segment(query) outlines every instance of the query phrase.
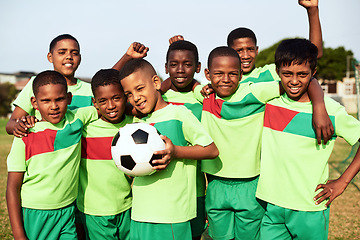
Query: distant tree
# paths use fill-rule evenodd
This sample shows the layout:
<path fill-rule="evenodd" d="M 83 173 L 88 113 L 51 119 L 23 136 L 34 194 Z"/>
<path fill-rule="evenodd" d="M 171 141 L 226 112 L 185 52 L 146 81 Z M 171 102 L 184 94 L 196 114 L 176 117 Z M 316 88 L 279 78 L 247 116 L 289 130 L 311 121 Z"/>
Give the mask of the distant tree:
<path fill-rule="evenodd" d="M 7 116 L 7 114 L 11 112 L 11 104 L 13 100 L 14 100 L 17 93 L 16 89 L 14 85 L 9 83 L 0 83 L 0 116 L 5 117 L 3 116 Z"/>
<path fill-rule="evenodd" d="M 347 68 L 347 56 L 352 56 L 353 54 L 351 50 L 347 50 L 342 46 L 332 49 L 334 48 L 323 48 L 323 54 L 322 58 L 318 60 L 317 72 L 316 76 L 318 79 L 337 80 L 342 80 L 343 77 L 345 77 Z M 281 43 L 282 40 L 267 48 L 261 51 L 258 55 L 256 61 L 256 66 L 259 67 L 263 66 L 267 64 L 274 63 L 274 57 L 277 46 Z"/>

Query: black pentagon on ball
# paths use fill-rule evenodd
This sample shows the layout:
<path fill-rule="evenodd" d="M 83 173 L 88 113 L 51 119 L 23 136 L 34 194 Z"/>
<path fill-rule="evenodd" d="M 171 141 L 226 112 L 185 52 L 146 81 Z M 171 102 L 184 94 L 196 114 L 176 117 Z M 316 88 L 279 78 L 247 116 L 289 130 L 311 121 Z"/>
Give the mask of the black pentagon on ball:
<path fill-rule="evenodd" d="M 136 145 L 137 144 L 145 144 L 147 143 L 149 134 L 143 130 L 141 129 L 136 130 L 132 135 L 131 135 Z"/>
<path fill-rule="evenodd" d="M 153 160 L 157 160 L 162 158 L 162 155 L 160 154 L 153 154 L 153 155 L 149 162 L 152 167 L 160 165 L 161 164 L 155 163 L 154 165 Z"/>
<path fill-rule="evenodd" d="M 132 157 L 129 155 L 124 155 L 120 157 L 121 166 L 122 166 L 127 169 L 129 170 L 133 170 L 133 168 L 134 168 L 136 164 Z"/>
<path fill-rule="evenodd" d="M 116 144 L 120 136 L 120 134 L 118 131 L 117 133 L 114 137 L 112 141 L 111 147 L 112 146 L 116 146 Z"/>

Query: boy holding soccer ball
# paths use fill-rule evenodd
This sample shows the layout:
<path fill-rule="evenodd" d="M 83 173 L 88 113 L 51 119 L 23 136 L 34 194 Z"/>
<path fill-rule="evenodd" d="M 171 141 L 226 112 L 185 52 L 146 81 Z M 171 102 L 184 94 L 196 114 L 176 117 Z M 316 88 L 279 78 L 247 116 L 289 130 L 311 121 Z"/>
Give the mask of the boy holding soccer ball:
<path fill-rule="evenodd" d="M 196 216 L 196 160 L 215 158 L 218 154 L 218 150 L 210 137 L 193 114 L 186 107 L 167 104 L 163 99 L 160 92 L 161 81 L 150 63 L 142 59 L 135 59 L 128 62 L 120 72 L 120 79 L 126 96 L 135 109 L 145 116 L 139 121 L 151 124 L 164 136 L 164 140 L 167 144 L 172 146 L 170 152 L 173 158 L 165 169 L 148 176 L 134 178 L 133 189 L 133 197 L 131 231 L 131 240 L 162 239 L 192 239 L 189 221 Z"/>
<path fill-rule="evenodd" d="M 75 224 L 74 204 L 78 191 L 80 139 L 83 125 L 98 118 L 97 110 L 91 106 L 71 111 L 66 108 L 71 102 L 71 95 L 68 91 L 66 81 L 63 75 L 54 71 L 46 71 L 37 75 L 32 84 L 34 95 L 31 99 L 32 106 L 40 112 L 42 118 L 33 128 L 29 129 L 29 134 L 21 138 L 15 138 L 10 152 L 7 159 L 8 175 L 6 197 L 10 221 L 13 233 L 15 239 L 77 239 Z"/>

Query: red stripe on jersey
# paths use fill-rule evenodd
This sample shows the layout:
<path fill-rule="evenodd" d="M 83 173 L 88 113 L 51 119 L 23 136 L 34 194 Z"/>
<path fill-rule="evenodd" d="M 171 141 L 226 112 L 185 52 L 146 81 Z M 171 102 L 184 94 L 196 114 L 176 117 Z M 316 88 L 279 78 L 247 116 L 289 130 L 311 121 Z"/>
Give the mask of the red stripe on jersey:
<path fill-rule="evenodd" d="M 32 156 L 40 154 L 54 151 L 54 144 L 57 132 L 58 131 L 54 130 L 46 129 L 46 130 L 38 132 L 34 132 L 30 133 L 25 137 L 21 138 L 25 144 L 25 154 L 26 160 L 29 160 Z"/>
<path fill-rule="evenodd" d="M 222 106 L 224 102 L 224 100 L 219 99 L 215 99 L 215 94 L 211 94 L 209 98 L 207 99 L 206 97 L 203 101 L 203 111 L 206 111 L 216 116 L 216 117 L 221 119 L 221 112 Z"/>
<path fill-rule="evenodd" d="M 299 112 L 276 106 L 270 104 L 266 104 L 264 120 L 264 127 L 266 127 L 279 131 L 283 131 L 291 121 Z"/>
<path fill-rule="evenodd" d="M 82 138 L 81 147 L 81 158 L 93 160 L 112 160 L 111 149 L 111 145 L 113 137 L 96 137 L 94 138 Z"/>
<path fill-rule="evenodd" d="M 174 102 L 166 102 L 173 105 L 184 105 L 184 103 Z"/>

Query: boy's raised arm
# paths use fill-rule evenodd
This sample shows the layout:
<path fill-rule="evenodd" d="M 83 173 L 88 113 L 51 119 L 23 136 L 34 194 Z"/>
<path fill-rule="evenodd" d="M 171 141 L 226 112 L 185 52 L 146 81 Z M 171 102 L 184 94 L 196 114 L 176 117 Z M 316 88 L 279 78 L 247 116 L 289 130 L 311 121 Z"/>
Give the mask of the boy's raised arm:
<path fill-rule="evenodd" d="M 314 77 L 310 82 L 308 89 L 308 94 L 313 106 L 313 125 L 315 129 L 316 135 L 317 140 L 318 144 L 321 144 L 321 140 L 323 136 L 323 139 L 325 145 L 329 139 L 330 140 L 334 132 L 334 128 L 326 110 L 324 100 L 324 94 L 322 89 L 320 85 Z"/>
<path fill-rule="evenodd" d="M 325 184 L 319 184 L 316 189 L 315 192 L 319 189 L 323 189 L 322 191 L 315 196 L 314 201 L 316 201 L 316 204 L 320 204 L 323 200 L 329 199 L 325 206 L 329 206 L 334 199 L 343 193 L 346 188 L 351 181 L 360 170 L 360 148 L 358 148 L 357 152 L 353 160 L 346 170 L 345 171 L 338 179 L 334 180 L 330 180 Z"/>
<path fill-rule="evenodd" d="M 29 128 L 34 127 L 35 124 L 38 120 L 33 116 L 29 116 L 28 113 L 21 108 L 17 106 L 16 106 L 6 126 L 6 130 L 8 134 L 13 135 L 16 137 L 22 137 L 27 135 L 28 131 Z"/>
<path fill-rule="evenodd" d="M 320 21 L 319 17 L 318 0 L 298 0 L 299 5 L 304 6 L 302 7 L 306 8 L 309 22 L 309 39 L 313 44 L 317 46 L 318 50 L 318 58 L 321 58 L 323 54 L 323 46 L 322 33 Z"/>
<path fill-rule="evenodd" d="M 147 52 L 149 51 L 149 48 L 142 44 L 138 42 L 133 42 L 130 46 L 127 51 L 121 58 L 112 68 L 117 70 L 120 71 L 121 69 L 129 60 L 139 58 L 143 58 L 147 56 Z"/>
<path fill-rule="evenodd" d="M 23 224 L 22 215 L 20 192 L 23 180 L 24 172 L 8 172 L 7 188 L 6 193 L 6 198 L 9 217 L 14 238 L 15 239 L 27 239 L 24 228 Z"/>

